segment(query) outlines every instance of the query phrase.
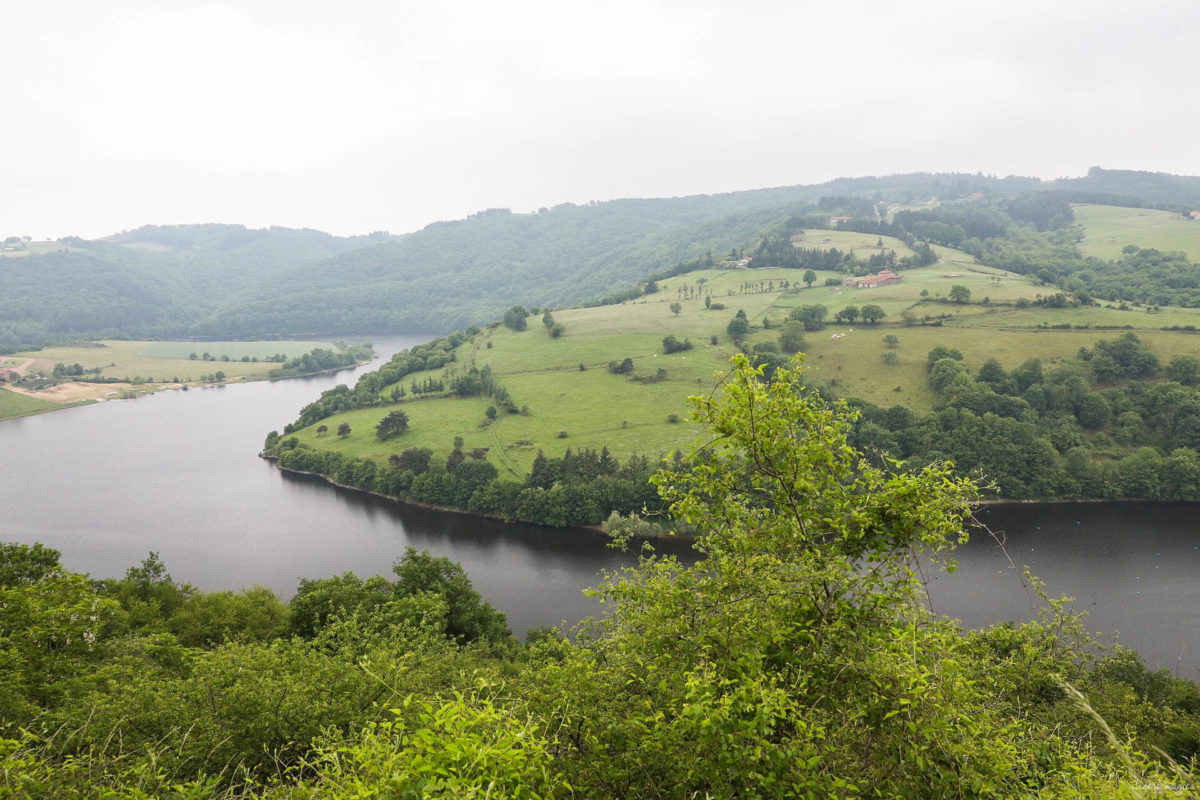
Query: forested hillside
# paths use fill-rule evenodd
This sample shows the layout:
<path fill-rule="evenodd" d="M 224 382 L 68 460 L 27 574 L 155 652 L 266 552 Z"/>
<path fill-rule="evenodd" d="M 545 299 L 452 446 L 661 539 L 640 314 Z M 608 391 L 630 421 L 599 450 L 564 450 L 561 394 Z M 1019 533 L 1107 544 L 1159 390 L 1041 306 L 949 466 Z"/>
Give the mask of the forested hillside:
<path fill-rule="evenodd" d="M 1093 166 L 1085 177 L 1077 178 L 1062 178 L 1047 184 L 1041 188 L 1062 191 L 1074 195 L 1068 198 L 1073 202 L 1095 202 L 1117 205 L 1137 205 L 1181 211 L 1200 207 L 1200 177 L 1174 175 L 1166 173 L 1126 170 L 1110 170 Z M 1131 198 L 1141 202 L 1128 202 Z"/>
<path fill-rule="evenodd" d="M 367 330 L 444 331 L 500 316 L 512 303 L 575 304 L 627 288 L 660 269 L 715 252 L 718 258 L 759 231 L 808 206 L 780 201 L 785 191 L 666 200 L 624 200 L 590 206 L 565 205 L 533 214 L 513 214 L 506 210 L 487 211 L 460 222 L 437 223 L 404 238 L 280 275 L 258 286 L 255 300 L 233 306 L 200 326 L 203 332 L 225 331 L 242 337 L 266 332 L 311 330 L 346 332 Z"/>
<path fill-rule="evenodd" d="M 230 338 L 394 332 L 445 332 L 500 315 L 513 304 L 570 305 L 625 294 L 651 276 L 671 272 L 681 263 L 710 266 L 731 254 L 764 256 L 763 232 L 830 226 L 832 217 L 844 216 L 838 227 L 961 248 L 984 263 L 1056 281 L 1079 272 L 1085 285 L 1101 271 L 1079 254 L 1068 201 L 1182 208 L 1200 204 L 1200 178 L 1094 169 L 1086 177 L 1046 182 L 1031 178 L 929 173 L 841 179 L 821 184 L 677 198 L 620 200 L 582 205 L 564 204 L 523 215 L 493 208 L 458 221 L 435 223 L 401 238 L 382 234 L 342 238 L 310 230 L 213 225 L 146 227 L 92 242 L 69 237 L 56 243 L 28 243 L 10 236 L 0 262 L 0 291 L 7 309 L 0 323 L 0 348 L 8 349 L 79 338 L 186 336 Z"/>
<path fill-rule="evenodd" d="M 391 239 L 385 234 L 343 238 L 315 231 L 278 228 L 251 230 L 239 225 L 148 226 L 90 242 L 72 236 L 55 243 L 21 243 L 0 258 L 0 293 L 6 304 L 0 320 L 0 347 L 8 351 L 64 340 L 104 338 L 154 338 L 191 335 L 195 324 L 251 285 L 281 271 Z"/>

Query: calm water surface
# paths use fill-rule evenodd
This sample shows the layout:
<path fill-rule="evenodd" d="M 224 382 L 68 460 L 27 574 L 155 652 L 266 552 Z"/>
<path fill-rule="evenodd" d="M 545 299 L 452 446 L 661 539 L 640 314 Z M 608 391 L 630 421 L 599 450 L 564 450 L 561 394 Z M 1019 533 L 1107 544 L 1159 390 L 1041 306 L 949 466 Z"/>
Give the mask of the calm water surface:
<path fill-rule="evenodd" d="M 323 390 L 354 379 L 373 366 L 308 378 L 159 393 L 128 401 L 114 401 L 0 423 L 0 493 L 6 512 L 0 522 L 0 539 L 30 543 L 38 541 L 61 550 L 65 566 L 101 577 L 119 576 L 153 550 L 158 552 L 174 578 L 210 590 L 264 584 L 289 597 L 301 578 L 325 577 L 351 570 L 363 576 L 386 572 L 409 545 L 461 562 L 478 590 L 506 613 L 514 631 L 595 615 L 598 607 L 579 590 L 596 583 L 599 571 L 633 564 L 634 558 L 612 551 L 602 535 L 493 522 L 464 515 L 435 513 L 332 487 L 320 479 L 284 474 L 257 456 L 267 431 L 281 429 Z M 430 338 L 415 336 L 374 339 L 381 358 Z"/>
<path fill-rule="evenodd" d="M 318 479 L 284 474 L 256 456 L 267 431 L 280 429 L 323 390 L 355 379 L 365 368 L 312 378 L 163 393 L 128 401 L 116 401 L 0 423 L 0 496 L 4 504 L 0 536 L 8 541 L 41 542 L 62 550 L 64 565 L 99 577 L 118 576 L 155 549 L 176 579 L 210 589 L 268 585 L 287 598 L 302 577 L 325 577 L 349 570 L 365 576 L 385 572 L 409 545 L 461 562 L 482 594 L 506 613 L 514 630 L 580 619 L 598 610 L 579 590 L 596 583 L 598 572 L 633 563 L 631 557 L 610 550 L 601 536 L 425 511 L 333 487 Z M 1199 505 L 1111 503 L 992 506 L 979 515 L 1008 539 L 1003 552 L 987 536 L 977 536 L 957 553 L 961 569 L 954 575 L 934 574 L 930 586 L 934 609 L 975 625 L 1034 616 L 1037 602 L 1023 585 L 1020 568 L 1027 563 L 1053 596 L 1069 594 L 1088 615 L 1086 625 L 1141 651 L 1150 663 L 1200 678 L 1200 537 L 1196 522 Z M 376 338 L 376 349 L 384 357 L 430 337 Z"/>
<path fill-rule="evenodd" d="M 1075 599 L 1074 610 L 1086 612 L 1084 625 L 1105 641 L 1117 641 L 1142 653 L 1151 665 L 1168 668 L 1200 680 L 1200 504 L 1178 503 L 1109 502 L 1083 503 L 1006 504 L 981 508 L 976 516 L 1003 540 L 1003 547 L 982 531 L 956 553 L 960 570 L 953 575 L 933 574 L 930 587 L 934 610 L 960 618 L 971 627 L 1002 621 L 1030 619 L 1042 604 L 1022 579 L 1024 567 L 1045 582 L 1047 595 L 1055 598 L 1064 594 Z"/>

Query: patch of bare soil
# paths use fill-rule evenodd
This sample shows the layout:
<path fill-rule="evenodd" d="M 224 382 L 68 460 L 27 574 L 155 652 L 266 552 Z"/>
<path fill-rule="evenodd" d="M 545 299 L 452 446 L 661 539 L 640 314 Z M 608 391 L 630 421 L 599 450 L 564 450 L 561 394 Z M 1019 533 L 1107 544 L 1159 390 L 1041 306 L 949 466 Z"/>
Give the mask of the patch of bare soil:
<path fill-rule="evenodd" d="M 109 383 L 99 384 L 89 383 L 67 382 L 49 388 L 37 390 L 28 390 L 15 387 L 6 387 L 13 391 L 28 396 L 56 403 L 70 403 L 88 400 L 105 400 L 120 397 L 122 393 L 130 388 L 130 384 L 124 383 Z"/>

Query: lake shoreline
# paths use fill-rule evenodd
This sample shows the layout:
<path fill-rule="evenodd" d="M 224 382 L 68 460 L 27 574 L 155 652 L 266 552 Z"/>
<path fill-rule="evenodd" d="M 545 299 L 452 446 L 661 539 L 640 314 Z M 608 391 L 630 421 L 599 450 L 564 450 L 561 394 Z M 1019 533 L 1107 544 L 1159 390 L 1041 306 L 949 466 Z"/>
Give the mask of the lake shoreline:
<path fill-rule="evenodd" d="M 514 632 L 595 616 L 599 607 L 580 592 L 602 580 L 598 575 L 635 564 L 639 547 L 617 551 L 593 528 L 570 531 L 423 508 L 359 491 L 340 491 L 323 476 L 292 475 L 255 456 L 263 449 L 263 435 L 335 383 L 353 384 L 366 368 L 296 381 L 257 381 L 206 392 L 170 392 L 137 408 L 127 403 L 103 403 L 85 413 L 31 416 L 0 428 L 0 443 L 13 457 L 0 464 L 0 482 L 23 509 L 6 518 L 5 538 L 22 543 L 38 542 L 62 551 L 65 567 L 101 578 L 119 578 L 154 550 L 176 579 L 210 592 L 266 585 L 283 597 L 292 596 L 300 580 L 386 573 L 409 546 L 462 564 L 477 591 L 506 614 Z M 978 535 L 955 550 L 958 572 L 930 576 L 935 608 L 973 628 L 1037 617 L 1019 574 L 1024 563 L 1046 583 L 1048 594 L 1074 596 L 1090 630 L 1121 631 L 1121 641 L 1141 653 L 1150 667 L 1197 675 L 1200 646 L 1200 532 L 1195 524 L 1196 505 L 1170 502 L 1102 501 L 1045 504 L 989 498 L 974 506 L 976 517 L 1005 536 L 1012 569 L 989 537 Z M 654 550 L 689 561 L 697 556 L 685 542 L 666 536 L 654 542 Z M 382 359 L 422 341 L 414 338 L 373 340 Z"/>
<path fill-rule="evenodd" d="M 575 531 L 608 536 L 602 525 L 586 525 L 552 526 L 520 520 L 507 520 L 501 517 L 466 509 L 447 507 L 396 497 L 375 491 L 340 483 L 325 474 L 307 470 L 300 470 L 283 466 L 278 463 L 278 456 L 270 455 L 260 451 L 259 457 L 272 463 L 279 471 L 291 474 L 316 477 L 331 485 L 341 489 L 379 498 L 390 502 L 434 512 L 447 513 L 506 523 L 515 522 L 547 530 L 560 531 Z M 697 537 L 669 534 L 656 536 L 633 536 L 637 540 L 694 542 Z"/>
<path fill-rule="evenodd" d="M 548 530 L 573 530 L 608 536 L 602 525 L 584 525 L 554 526 L 519 520 L 508 520 L 502 517 L 467 509 L 443 506 L 398 497 L 341 483 L 322 473 L 285 467 L 278 464 L 278 456 L 260 452 L 259 457 L 270 462 L 282 472 L 319 478 L 329 485 L 346 490 L 376 497 L 390 502 L 434 512 L 454 514 L 504 523 L 515 522 Z M 1088 506 L 1100 504 L 1129 503 L 1177 504 L 1200 506 L 1200 501 L 1186 501 L 1157 498 L 1123 498 L 1014 499 L 992 498 L 974 501 L 970 505 L 972 509 L 980 509 L 1007 506 L 1028 506 L 1057 504 Z M 695 542 L 698 537 L 679 534 L 632 536 L 636 540 Z"/>
<path fill-rule="evenodd" d="M 25 397 L 55 403 L 54 407 L 33 410 L 8 416 L 0 416 L 0 421 L 50 413 L 77 407 L 122 400 L 135 400 L 139 397 L 172 391 L 184 391 L 253 383 L 286 381 L 301 378 L 307 378 L 349 370 L 355 370 L 372 363 L 378 357 L 358 362 L 353 364 L 280 377 L 263 376 L 241 376 L 215 381 L 191 382 L 142 383 L 99 381 L 68 381 L 40 390 L 33 390 L 4 385 L 3 389 Z M 71 398 L 60 401 L 47 398 L 44 393 L 64 389 Z"/>

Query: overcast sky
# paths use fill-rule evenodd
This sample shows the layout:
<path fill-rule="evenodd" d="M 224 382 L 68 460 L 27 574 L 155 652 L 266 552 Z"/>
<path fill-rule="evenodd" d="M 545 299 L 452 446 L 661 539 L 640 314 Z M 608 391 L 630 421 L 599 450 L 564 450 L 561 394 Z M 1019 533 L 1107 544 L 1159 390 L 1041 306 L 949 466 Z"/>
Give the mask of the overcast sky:
<path fill-rule="evenodd" d="M 145 224 L 217 222 L 316 228 L 336 233 L 405 232 L 491 206 L 526 211 L 563 202 L 720 192 L 909 171 L 961 171 L 1053 177 L 1082 175 L 1090 165 L 1200 175 L 1200 4 L 1194 0 L 1101 2 L 955 0 L 944 2 L 819 2 L 606 0 L 602 2 L 283 0 L 43 0 L 5 3 L 0 70 L 0 235 L 96 237 Z"/>

